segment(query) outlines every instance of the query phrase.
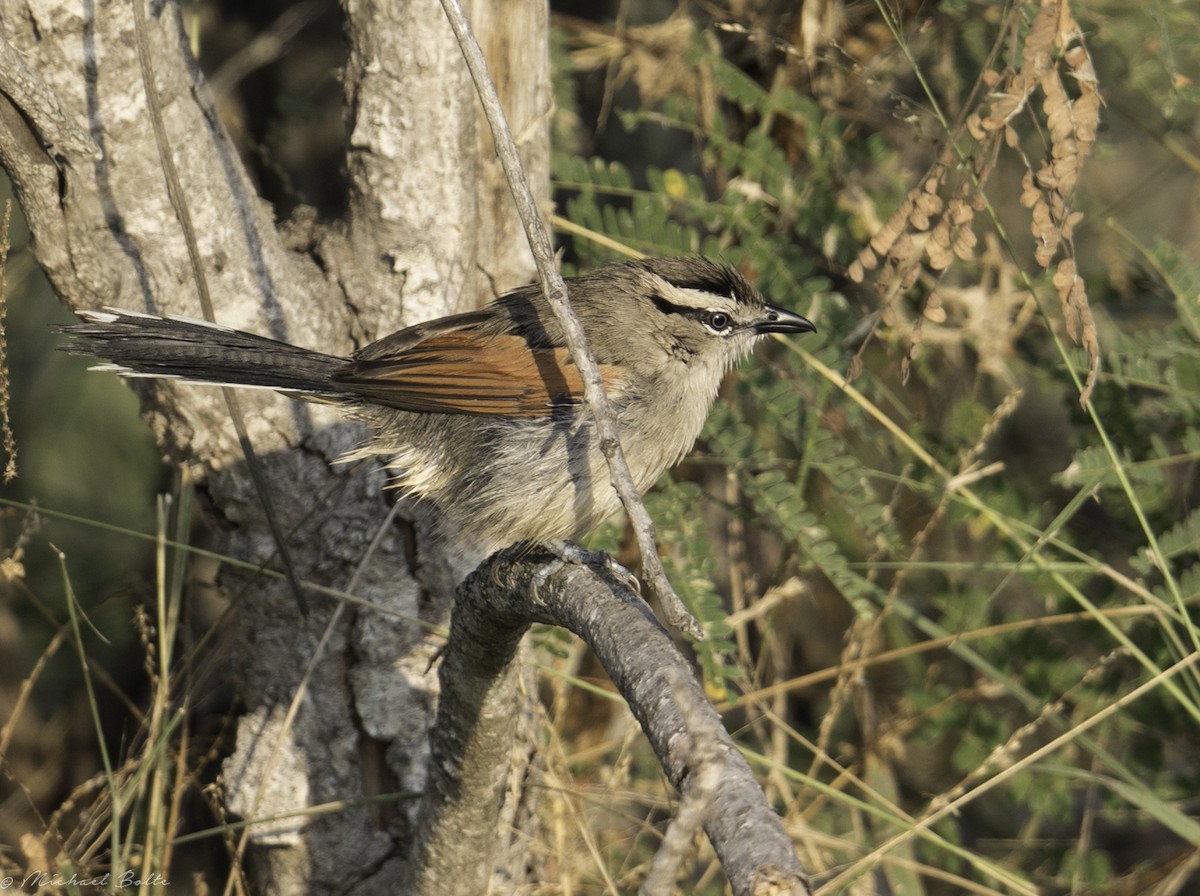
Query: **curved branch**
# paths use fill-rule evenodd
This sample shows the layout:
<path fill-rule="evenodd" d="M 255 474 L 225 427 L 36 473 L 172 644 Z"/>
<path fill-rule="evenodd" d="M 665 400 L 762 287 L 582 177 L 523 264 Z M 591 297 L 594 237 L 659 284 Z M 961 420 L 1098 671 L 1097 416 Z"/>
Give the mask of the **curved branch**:
<path fill-rule="evenodd" d="M 685 806 L 703 825 L 736 894 L 754 894 L 769 881 L 774 893 L 809 894 L 808 880 L 784 828 L 681 654 L 639 597 L 608 569 L 561 562 L 545 567 L 546 557 L 519 545 L 495 555 L 477 569 L 459 589 L 440 675 L 443 690 L 432 740 L 433 754 L 413 858 L 414 893 L 446 892 L 447 881 L 455 881 L 461 892 L 478 892 L 485 888 L 505 763 L 511 741 L 517 649 L 520 637 L 533 622 L 560 625 L 579 635 L 594 650 L 643 729 L 670 782 L 683 792 Z M 463 873 L 477 874 L 472 886 Z"/>

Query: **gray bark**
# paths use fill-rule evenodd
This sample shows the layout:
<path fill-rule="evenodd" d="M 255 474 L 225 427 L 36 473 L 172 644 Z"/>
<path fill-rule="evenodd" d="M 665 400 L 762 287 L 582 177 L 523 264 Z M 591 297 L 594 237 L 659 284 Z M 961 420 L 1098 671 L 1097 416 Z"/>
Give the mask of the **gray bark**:
<path fill-rule="evenodd" d="M 734 893 L 743 896 L 769 893 L 808 896 L 810 883 L 786 831 L 689 667 L 644 602 L 608 568 L 595 569 L 572 563 L 547 564 L 547 559 L 520 545 L 493 556 L 472 573 L 460 589 L 440 674 L 443 688 L 433 740 L 434 759 L 424 794 L 420 828 L 412 865 L 411 893 L 430 894 L 482 892 L 489 867 L 489 838 L 475 842 L 461 832 L 481 830 L 483 821 L 496 817 L 504 783 L 505 751 L 515 725 L 513 713 L 521 636 L 533 621 L 562 626 L 578 635 L 593 649 L 644 731 L 668 779 L 682 793 L 682 802 L 641 892 L 669 892 L 687 856 L 695 829 L 702 826 L 720 859 Z"/>
<path fill-rule="evenodd" d="M 529 279 L 532 269 L 511 218 L 509 195 L 486 151 L 488 139 L 478 124 L 472 87 L 436 0 L 395 4 L 347 1 L 349 60 L 345 73 L 351 190 L 348 219 L 325 226 L 302 216 L 278 227 L 245 173 L 188 50 L 188 36 L 175 4 L 148 7 L 150 74 L 162 99 L 161 117 L 191 216 L 217 322 L 340 354 L 405 324 L 473 305 Z M 357 596 L 378 607 L 343 613 L 312 672 L 287 733 L 282 723 L 334 604 L 310 593 L 311 617 L 301 621 L 285 584 L 227 570 L 220 581 L 236 603 L 240 636 L 236 677 L 246 710 L 225 775 L 229 807 L 249 817 L 280 814 L 306 805 L 422 786 L 428 722 L 435 696 L 422 629 L 410 620 L 445 621 L 453 559 L 409 556 L 404 526 L 388 525 L 366 565 L 358 567 L 388 514 L 383 472 L 376 466 L 330 464 L 367 434 L 323 405 L 297 405 L 272 394 L 243 393 L 245 421 L 301 579 L 343 589 L 358 568 Z M 71 307 L 103 305 L 202 316 L 184 237 L 166 188 L 137 54 L 132 7 L 124 3 L 0 0 L 0 163 L 11 176 L 30 228 L 34 252 L 60 297 Z M 165 452 L 191 474 L 208 511 L 210 547 L 245 561 L 275 565 L 275 546 L 219 390 L 147 382 L 139 385 L 146 414 Z M 409 814 L 348 809 L 251 829 L 247 863 L 260 890 L 279 893 L 348 891 L 369 879 L 384 881 L 407 850 Z M 505 51 L 491 60 L 541 197 L 548 191 L 548 71 L 545 6 L 536 2 L 483 4 L 476 22 L 488 49 Z"/>

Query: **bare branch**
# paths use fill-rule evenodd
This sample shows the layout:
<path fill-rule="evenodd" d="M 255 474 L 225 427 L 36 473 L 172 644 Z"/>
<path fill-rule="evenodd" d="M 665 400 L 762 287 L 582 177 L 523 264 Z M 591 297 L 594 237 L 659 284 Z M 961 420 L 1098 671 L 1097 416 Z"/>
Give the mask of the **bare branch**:
<path fill-rule="evenodd" d="M 579 635 L 593 649 L 641 725 L 670 782 L 685 793 L 695 788 L 697 797 L 687 799 L 701 820 L 736 894 L 752 894 L 768 878 L 780 893 L 809 894 L 807 878 L 778 816 L 769 805 L 748 764 L 730 738 L 685 661 L 642 600 L 608 569 L 561 563 L 546 572 L 547 557 L 522 545 L 493 555 L 460 586 L 440 675 L 443 691 L 433 738 L 434 751 L 413 863 L 415 892 L 447 892 L 438 887 L 453 879 L 468 893 L 484 889 L 513 722 L 512 695 L 519 639 L 533 621 L 561 626 Z M 469 870 L 478 875 L 474 891 L 459 875 Z M 498 763 L 487 769 L 478 762 Z"/>
<path fill-rule="evenodd" d="M 639 896 L 652 896 L 672 893 L 678 873 L 691 851 L 693 838 L 713 811 L 713 800 L 720 780 L 721 766 L 718 756 L 711 753 L 714 743 L 697 744 L 697 752 L 708 750 L 698 771 L 688 776 L 681 790 L 681 801 L 674 817 L 671 821 L 639 891 Z M 703 723 L 703 708 L 707 703 L 694 703 L 694 692 L 687 689 L 681 676 L 672 668 L 670 674 L 672 695 L 679 704 L 689 727 L 701 727 Z"/>

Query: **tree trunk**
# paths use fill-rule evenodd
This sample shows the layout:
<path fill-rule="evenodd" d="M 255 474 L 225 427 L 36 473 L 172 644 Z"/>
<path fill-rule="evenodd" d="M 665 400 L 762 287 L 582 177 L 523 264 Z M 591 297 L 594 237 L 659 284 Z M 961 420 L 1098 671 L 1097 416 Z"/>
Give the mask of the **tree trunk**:
<path fill-rule="evenodd" d="M 341 355 L 402 325 L 475 305 L 530 279 L 532 268 L 459 52 L 436 0 L 392 4 L 346 1 L 348 60 L 344 74 L 349 136 L 345 159 L 350 182 L 346 220 L 326 223 L 303 211 L 281 225 L 256 193 L 226 133 L 189 48 L 188 24 L 175 4 L 146 8 L 143 71 L 134 6 L 125 3 L 0 2 L 0 161 L 13 179 L 39 261 L 65 304 L 203 316 L 178 202 L 194 224 L 200 264 L 217 322 Z M 461 560 L 427 555 L 417 526 L 385 522 L 390 507 L 379 465 L 332 465 L 367 436 L 360 426 L 322 405 L 297 404 L 270 393 L 247 392 L 239 402 L 299 578 L 335 589 L 352 589 L 370 608 L 347 605 L 307 682 L 304 674 L 336 602 L 308 594 L 312 614 L 304 621 L 281 581 L 226 569 L 220 581 L 237 606 L 236 682 L 246 711 L 223 774 L 229 809 L 246 818 L 279 815 L 312 805 L 422 787 L 435 680 L 420 621 L 444 623 Z M 279 568 L 274 542 L 221 391 L 149 381 L 138 385 L 147 417 L 167 455 L 191 473 L 207 511 L 209 547 L 244 562 Z M 247 864 L 258 892 L 333 892 L 392 881 L 408 849 L 409 802 L 384 812 L 352 807 L 250 829 Z M 537 189 L 548 196 L 549 87 L 545 5 L 476 2 L 475 22 Z M 173 207 L 153 125 L 160 116 L 182 190 Z M 304 692 L 294 719 L 286 714 L 299 688 Z"/>

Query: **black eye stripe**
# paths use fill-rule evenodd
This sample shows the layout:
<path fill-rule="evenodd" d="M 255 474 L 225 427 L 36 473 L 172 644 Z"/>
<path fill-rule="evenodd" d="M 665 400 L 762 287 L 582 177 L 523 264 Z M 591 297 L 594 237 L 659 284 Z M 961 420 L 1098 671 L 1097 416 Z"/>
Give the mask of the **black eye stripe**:
<path fill-rule="evenodd" d="M 659 311 L 665 314 L 679 314 L 690 317 L 690 313 L 696 310 L 676 304 L 657 294 L 651 294 L 649 297 L 651 301 Z"/>
<path fill-rule="evenodd" d="M 677 304 L 657 294 L 652 294 L 648 297 L 658 310 L 665 314 L 676 314 L 696 321 L 714 330 L 722 331 L 728 329 L 732 326 L 733 320 L 731 313 L 717 310 L 696 308 Z"/>

